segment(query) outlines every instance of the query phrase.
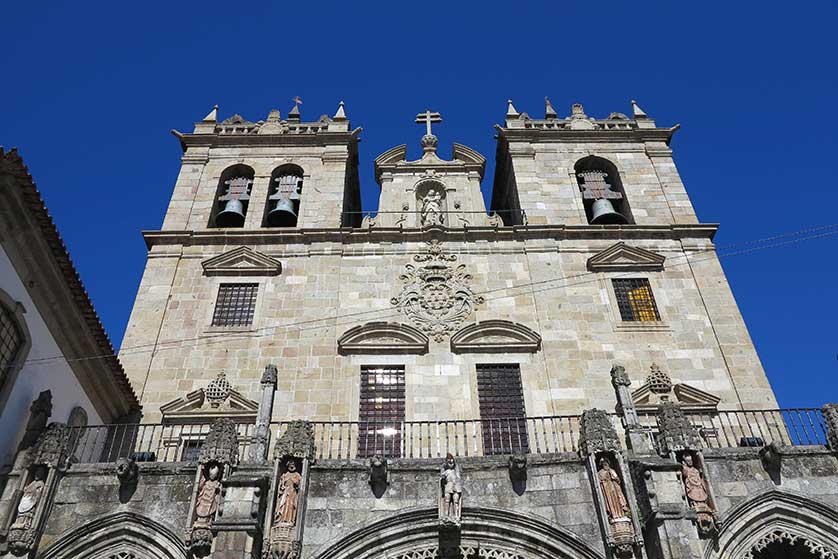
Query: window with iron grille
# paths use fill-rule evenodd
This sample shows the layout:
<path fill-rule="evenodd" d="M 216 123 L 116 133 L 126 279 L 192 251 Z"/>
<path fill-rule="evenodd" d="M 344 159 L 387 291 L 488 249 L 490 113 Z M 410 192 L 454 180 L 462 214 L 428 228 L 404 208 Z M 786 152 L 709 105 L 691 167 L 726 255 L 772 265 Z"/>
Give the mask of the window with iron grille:
<path fill-rule="evenodd" d="M 218 296 L 212 320 L 212 326 L 250 326 L 253 321 L 258 288 L 258 284 L 239 283 L 223 284 L 219 286 Z"/>
<path fill-rule="evenodd" d="M 184 440 L 182 446 L 181 461 L 197 461 L 203 444 L 203 439 L 193 439 L 191 440 Z"/>
<path fill-rule="evenodd" d="M 484 452 L 487 455 L 517 453 L 527 453 L 529 449 L 524 401 L 520 369 L 519 364 L 477 364 L 478 394 Z"/>
<path fill-rule="evenodd" d="M 3 305 L 0 305 L 0 385 L 1 387 L 12 366 L 23 344 L 23 337 L 17 324 L 16 319 L 13 313 Z"/>
<path fill-rule="evenodd" d="M 405 416 L 405 372 L 403 366 L 361 366 L 358 457 L 369 457 L 379 454 L 388 457 L 401 457 L 402 429 Z"/>
<path fill-rule="evenodd" d="M 660 316 L 657 308 L 649 281 L 643 277 L 638 279 L 616 279 L 612 280 L 621 317 L 623 321 L 660 321 Z"/>

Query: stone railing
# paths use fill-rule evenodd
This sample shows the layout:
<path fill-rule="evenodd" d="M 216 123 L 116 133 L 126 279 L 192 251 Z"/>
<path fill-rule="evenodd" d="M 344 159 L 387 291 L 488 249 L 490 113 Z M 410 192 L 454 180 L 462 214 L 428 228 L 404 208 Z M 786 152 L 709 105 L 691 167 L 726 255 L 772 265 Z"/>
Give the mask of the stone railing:
<path fill-rule="evenodd" d="M 312 421 L 317 460 L 346 460 L 371 457 L 377 454 L 390 458 L 421 459 L 439 459 L 450 453 L 463 457 L 496 456 L 516 453 L 533 454 L 575 453 L 579 451 L 580 415 L 536 417 L 429 421 Z M 208 423 L 196 424 L 123 424 L 80 427 L 72 429 L 73 447 L 70 463 L 113 462 L 122 457 L 134 456 L 139 461 L 174 462 L 195 461 L 210 427 Z M 707 448 L 760 447 L 773 443 L 795 446 L 826 446 L 828 430 L 822 410 L 815 408 L 793 408 L 747 411 L 721 411 L 709 413 L 686 413 Z M 254 424 L 239 423 L 237 427 L 239 439 L 239 457 L 241 461 L 251 460 L 256 428 Z M 653 447 L 657 438 L 656 415 L 642 412 L 639 416 L 640 425 L 648 434 Z M 270 439 L 275 442 L 290 422 L 270 423 Z M 623 431 L 621 416 L 610 414 L 611 422 L 619 434 Z"/>

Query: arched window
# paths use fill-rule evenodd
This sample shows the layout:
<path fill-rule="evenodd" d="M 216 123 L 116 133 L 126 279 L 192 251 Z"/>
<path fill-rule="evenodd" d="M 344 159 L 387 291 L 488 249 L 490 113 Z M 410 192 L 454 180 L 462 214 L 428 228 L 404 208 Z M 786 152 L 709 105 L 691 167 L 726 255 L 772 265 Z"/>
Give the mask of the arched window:
<path fill-rule="evenodd" d="M 244 226 L 255 171 L 247 165 L 237 164 L 225 170 L 220 177 L 209 226 L 223 228 Z"/>
<path fill-rule="evenodd" d="M 606 159 L 594 156 L 588 156 L 578 161 L 574 167 L 577 182 L 582 193 L 587 220 L 591 224 L 625 224 L 633 222 L 628 203 L 623 188 L 619 173 L 615 165 Z"/>
<path fill-rule="evenodd" d="M 4 304 L 0 302 L 0 387 L 3 386 L 12 369 L 17 363 L 25 344 L 25 337 L 19 325 L 15 312 Z"/>
<path fill-rule="evenodd" d="M 301 197 L 303 189 L 303 171 L 298 165 L 287 164 L 279 167 L 272 172 L 270 184 L 270 193 L 266 207 L 263 222 L 265 227 L 293 227 L 297 225 Z"/>

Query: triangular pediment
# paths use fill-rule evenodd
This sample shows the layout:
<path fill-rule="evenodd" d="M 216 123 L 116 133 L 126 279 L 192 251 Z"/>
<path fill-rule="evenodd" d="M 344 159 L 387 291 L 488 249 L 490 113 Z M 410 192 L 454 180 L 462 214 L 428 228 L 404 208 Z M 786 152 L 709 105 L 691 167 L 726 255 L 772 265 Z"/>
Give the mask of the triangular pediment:
<path fill-rule="evenodd" d="M 338 350 L 341 355 L 352 354 L 424 354 L 428 352 L 429 339 L 424 333 L 413 327 L 399 323 L 383 322 L 371 322 L 354 327 L 346 331 L 338 340 Z"/>
<path fill-rule="evenodd" d="M 269 256 L 245 246 L 242 246 L 206 260 L 201 263 L 206 276 L 271 276 L 278 275 L 281 271 L 281 262 Z"/>
<path fill-rule="evenodd" d="M 245 397 L 236 390 L 230 390 L 223 401 L 215 400 L 206 397 L 206 392 L 203 388 L 191 392 L 183 397 L 165 404 L 160 408 L 164 423 L 195 422 L 211 421 L 220 417 L 228 417 L 238 420 L 255 420 L 258 410 L 258 403 Z"/>
<path fill-rule="evenodd" d="M 450 341 L 452 353 L 535 353 L 541 348 L 541 336 L 533 330 L 523 325 L 505 320 L 487 320 L 463 327 L 452 336 Z"/>
<path fill-rule="evenodd" d="M 671 390 L 667 393 L 654 392 L 648 382 L 632 392 L 632 400 L 637 410 L 642 413 L 655 413 L 659 404 L 664 401 L 679 403 L 684 410 L 690 412 L 716 412 L 720 397 L 685 383 L 676 383 L 672 385 Z"/>
<path fill-rule="evenodd" d="M 657 253 L 641 248 L 627 245 L 622 241 L 590 257 L 587 262 L 587 266 L 590 271 L 659 271 L 663 269 L 665 257 Z"/>

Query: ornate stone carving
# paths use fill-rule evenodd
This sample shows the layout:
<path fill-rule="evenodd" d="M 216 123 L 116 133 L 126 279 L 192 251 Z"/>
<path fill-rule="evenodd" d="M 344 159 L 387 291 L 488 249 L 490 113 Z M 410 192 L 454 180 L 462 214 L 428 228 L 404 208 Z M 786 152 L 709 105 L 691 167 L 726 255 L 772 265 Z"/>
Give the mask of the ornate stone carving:
<path fill-rule="evenodd" d="M 289 459 L 286 464 L 286 470 L 280 477 L 278 484 L 278 496 L 276 510 L 274 517 L 274 525 L 283 526 L 294 526 L 297 521 L 297 516 L 302 480 L 302 476 L 297 470 L 297 466 L 294 459 Z"/>
<path fill-rule="evenodd" d="M 279 437 L 274 450 L 274 458 L 280 460 L 291 457 L 313 460 L 316 455 L 316 448 L 314 442 L 314 429 L 312 424 L 306 421 L 300 420 L 296 420 L 289 423 L 282 435 Z"/>
<path fill-rule="evenodd" d="M 603 504 L 608 520 L 613 543 L 619 556 L 629 556 L 633 553 L 634 540 L 634 530 L 630 514 L 630 510 L 619 474 L 613 469 L 608 458 L 601 457 L 598 462 L 597 477 L 603 497 Z"/>
<path fill-rule="evenodd" d="M 523 482 L 527 480 L 527 458 L 525 454 L 514 454 L 509 457 L 508 466 L 510 480 L 514 483 L 517 482 Z"/>
<path fill-rule="evenodd" d="M 715 509 L 710 496 L 709 487 L 703 474 L 697 466 L 691 453 L 687 452 L 682 456 L 682 467 L 681 474 L 688 502 L 697 515 L 699 533 L 704 537 L 709 537 L 716 532 Z"/>
<path fill-rule="evenodd" d="M 198 460 L 199 464 L 206 464 L 211 462 L 215 462 L 224 465 L 232 465 L 234 466 L 238 464 L 238 433 L 236 424 L 230 418 L 222 418 L 215 421 L 212 425 L 199 453 Z"/>
<path fill-rule="evenodd" d="M 41 391 L 37 398 L 32 403 L 30 407 L 30 414 L 24 435 L 18 447 L 18 451 L 32 447 L 46 427 L 49 418 L 52 412 L 52 396 L 50 390 Z"/>
<path fill-rule="evenodd" d="M 414 255 L 414 261 L 426 263 L 418 268 L 412 265 L 406 265 L 404 274 L 399 277 L 404 284 L 401 294 L 391 299 L 391 303 L 407 316 L 417 327 L 438 342 L 442 341 L 458 328 L 461 323 L 471 315 L 477 305 L 484 302 L 483 297 L 474 294 L 469 284 L 472 277 L 466 272 L 465 264 L 453 268 L 447 263 L 456 261 L 457 256 L 445 254 L 438 240 L 430 241 L 426 254 Z"/>
<path fill-rule="evenodd" d="M 278 372 L 276 366 L 272 364 L 268 364 L 265 368 L 260 381 L 260 384 L 265 385 L 265 384 L 276 385 Z"/>
<path fill-rule="evenodd" d="M 194 519 L 187 538 L 190 551 L 197 556 L 204 556 L 209 554 L 212 542 L 212 523 L 218 508 L 222 485 L 221 478 L 222 467 L 216 462 L 201 465 L 201 475 L 195 501 Z"/>
<path fill-rule="evenodd" d="M 71 435 L 71 430 L 66 424 L 55 422 L 51 422 L 40 436 L 28 455 L 28 464 L 41 465 L 45 465 L 54 468 L 62 467 L 69 456 L 72 442 Z"/>
<path fill-rule="evenodd" d="M 684 450 L 695 450 L 700 449 L 702 445 L 700 436 L 683 412 L 678 404 L 671 402 L 663 402 L 658 406 L 657 423 L 660 434 L 658 443 L 660 454 L 665 455 Z"/>
<path fill-rule="evenodd" d="M 119 458 L 116 463 L 115 468 L 116 475 L 121 485 L 131 485 L 137 483 L 139 476 L 139 470 L 135 460 L 132 455 L 131 457 L 127 457 Z"/>
<path fill-rule="evenodd" d="M 616 388 L 620 386 L 629 387 L 631 384 L 631 380 L 629 376 L 626 372 L 624 367 L 619 365 L 614 365 L 610 372 L 612 383 L 612 385 Z"/>
<path fill-rule="evenodd" d="M 580 450 L 584 456 L 589 456 L 599 452 L 613 452 L 621 450 L 620 442 L 616 432 L 606 412 L 598 409 L 592 409 L 583 411 L 580 423 L 580 433 L 579 446 Z"/>
<path fill-rule="evenodd" d="M 654 363 L 650 367 L 650 374 L 646 377 L 646 382 L 653 393 L 661 395 L 668 395 L 672 388 L 672 383 L 671 379 L 667 373 L 661 370 L 659 366 Z"/>
<path fill-rule="evenodd" d="M 830 449 L 834 452 L 838 452 L 838 404 L 827 404 L 822 407 L 822 411 L 825 421 L 827 429 L 827 441 Z"/>
<path fill-rule="evenodd" d="M 822 545 L 786 530 L 774 530 L 761 537 L 754 545 L 743 557 L 743 559 L 754 559 L 754 553 L 759 553 L 763 551 L 770 545 L 777 542 L 784 542 L 792 545 L 800 541 L 804 544 L 811 554 L 823 559 L 838 559 L 838 551 L 829 549 Z"/>
<path fill-rule="evenodd" d="M 462 495 L 463 489 L 460 469 L 453 455 L 448 453 L 441 467 L 440 472 L 439 518 L 440 528 L 447 529 L 456 529 L 460 528 L 462 507 Z"/>
<path fill-rule="evenodd" d="M 46 467 L 38 466 L 32 469 L 32 480 L 23 488 L 23 493 L 16 508 L 14 520 L 10 526 L 7 538 L 10 548 L 14 554 L 19 555 L 27 554 L 35 547 L 38 537 L 38 531 L 36 523 L 36 516 L 44 496 L 46 485 Z"/>
<path fill-rule="evenodd" d="M 217 378 L 210 382 L 204 393 L 206 399 L 209 404 L 210 408 L 215 409 L 220 408 L 223 403 L 229 398 L 232 388 L 223 371 L 218 374 Z"/>
<path fill-rule="evenodd" d="M 442 211 L 442 195 L 435 189 L 431 187 L 425 195 L 422 200 L 421 217 L 421 225 L 426 227 L 429 226 L 439 226 L 444 225 L 445 217 Z"/>

